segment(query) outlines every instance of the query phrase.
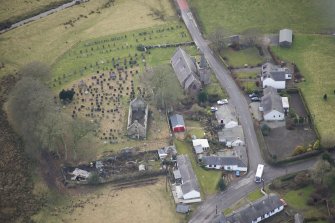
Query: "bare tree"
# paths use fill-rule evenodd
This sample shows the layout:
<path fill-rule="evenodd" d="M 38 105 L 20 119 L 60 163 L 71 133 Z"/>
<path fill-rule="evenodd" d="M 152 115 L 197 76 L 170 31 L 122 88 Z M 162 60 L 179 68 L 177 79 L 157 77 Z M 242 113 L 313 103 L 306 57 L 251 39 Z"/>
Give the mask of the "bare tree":
<path fill-rule="evenodd" d="M 212 44 L 212 49 L 220 53 L 224 48 L 226 45 L 225 35 L 226 36 L 227 36 L 227 32 L 221 27 L 217 27 L 208 37 Z"/>
<path fill-rule="evenodd" d="M 153 93 L 153 98 L 157 107 L 162 109 L 166 109 L 171 107 L 175 105 L 179 100 L 182 97 L 183 93 L 179 83 L 172 69 L 169 65 L 162 65 L 152 69 L 148 71 L 144 74 L 145 78 L 143 79 L 149 89 L 151 89 Z"/>
<path fill-rule="evenodd" d="M 243 41 L 246 46 L 251 47 L 256 45 L 260 45 L 261 41 L 261 34 L 260 30 L 253 28 L 251 28 L 246 30 L 242 33 L 243 35 Z"/>

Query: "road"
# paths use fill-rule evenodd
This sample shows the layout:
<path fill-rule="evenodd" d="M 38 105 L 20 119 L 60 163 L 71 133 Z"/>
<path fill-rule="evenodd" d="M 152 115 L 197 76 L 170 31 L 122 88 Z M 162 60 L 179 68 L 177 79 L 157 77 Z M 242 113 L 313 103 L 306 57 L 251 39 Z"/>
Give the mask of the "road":
<path fill-rule="evenodd" d="M 254 183 L 254 177 L 256 168 L 259 163 L 265 163 L 261 155 L 249 108 L 248 102 L 240 90 L 231 76 L 230 73 L 223 65 L 213 54 L 206 41 L 201 34 L 191 12 L 190 11 L 186 0 L 177 0 L 178 3 L 181 10 L 181 16 L 189 32 L 200 51 L 202 51 L 210 66 L 223 88 L 225 88 L 229 96 L 231 103 L 235 106 L 239 121 L 243 128 L 246 140 L 247 150 L 249 161 L 249 171 L 247 175 L 243 177 L 238 181 L 233 182 L 225 191 L 209 197 L 200 205 L 193 215 L 190 221 L 192 223 L 200 222 L 201 223 L 212 222 L 216 215 L 216 209 L 219 213 L 224 209 L 229 207 L 252 191 L 261 186 Z M 314 159 L 279 168 L 276 168 L 266 165 L 264 169 L 264 178 L 266 184 L 278 177 L 291 173 L 307 169 L 313 166 L 316 161 Z"/>

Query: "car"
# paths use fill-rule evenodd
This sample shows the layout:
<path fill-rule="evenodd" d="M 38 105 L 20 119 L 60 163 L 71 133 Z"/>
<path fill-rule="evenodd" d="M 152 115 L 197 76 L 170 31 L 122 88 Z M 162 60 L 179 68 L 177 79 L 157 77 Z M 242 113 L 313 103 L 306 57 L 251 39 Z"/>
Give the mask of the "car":
<path fill-rule="evenodd" d="M 238 170 L 236 170 L 235 175 L 237 177 L 241 176 L 240 175 L 240 171 Z"/>
<path fill-rule="evenodd" d="M 212 107 L 210 108 L 211 112 L 215 112 L 219 109 L 216 107 Z"/>
<path fill-rule="evenodd" d="M 258 97 L 259 95 L 258 94 L 254 92 L 255 93 L 249 94 L 249 98 Z"/>
<path fill-rule="evenodd" d="M 228 103 L 228 99 L 220 99 L 222 100 L 218 100 L 217 103 L 219 105 L 229 104 Z"/>
<path fill-rule="evenodd" d="M 258 97 L 253 97 L 252 96 L 251 101 L 256 102 L 260 101 L 260 98 Z"/>

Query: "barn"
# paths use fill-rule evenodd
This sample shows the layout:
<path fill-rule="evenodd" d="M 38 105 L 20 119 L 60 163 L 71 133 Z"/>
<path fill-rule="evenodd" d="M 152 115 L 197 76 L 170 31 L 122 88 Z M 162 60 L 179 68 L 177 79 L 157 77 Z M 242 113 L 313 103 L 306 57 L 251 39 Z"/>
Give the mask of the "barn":
<path fill-rule="evenodd" d="M 171 126 L 173 132 L 184 132 L 186 130 L 185 125 L 185 123 L 182 115 L 176 114 L 173 115 L 169 117 Z"/>

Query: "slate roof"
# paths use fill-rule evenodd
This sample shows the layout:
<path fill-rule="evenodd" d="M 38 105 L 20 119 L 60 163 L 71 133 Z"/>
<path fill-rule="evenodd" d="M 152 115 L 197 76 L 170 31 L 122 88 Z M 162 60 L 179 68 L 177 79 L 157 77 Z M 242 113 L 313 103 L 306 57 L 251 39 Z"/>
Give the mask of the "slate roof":
<path fill-rule="evenodd" d="M 219 106 L 217 112 L 216 110 L 215 115 L 218 121 L 223 120 L 223 122 L 225 125 L 232 121 L 237 122 L 236 114 L 230 106 L 231 105 L 221 105 L 223 106 Z"/>
<path fill-rule="evenodd" d="M 239 158 L 235 157 L 230 157 L 212 156 L 205 156 L 201 158 L 204 165 L 219 165 L 223 166 L 228 165 L 236 165 L 239 167 L 247 167 Z"/>
<path fill-rule="evenodd" d="M 180 125 L 185 126 L 185 123 L 182 115 L 177 114 L 173 114 L 175 115 L 170 116 L 170 120 L 172 127 L 173 127 Z"/>
<path fill-rule="evenodd" d="M 222 142 L 234 141 L 238 139 L 244 141 L 244 135 L 243 131 L 242 126 L 239 125 L 232 128 L 224 129 L 218 132 L 219 141 Z"/>
<path fill-rule="evenodd" d="M 270 78 L 271 78 L 276 81 L 285 81 L 285 74 L 289 73 L 291 72 L 287 69 L 289 68 L 282 68 L 271 63 L 268 62 L 262 65 L 262 75 L 263 79 Z"/>
<path fill-rule="evenodd" d="M 196 79 L 196 75 L 197 69 L 195 64 L 190 57 L 182 48 L 178 47 L 176 51 L 171 60 L 171 62 L 172 66 L 181 85 L 186 91 L 194 81 L 201 83 Z"/>
<path fill-rule="evenodd" d="M 286 42 L 292 43 L 292 30 L 288 29 L 282 29 L 281 31 L 280 29 L 279 38 L 279 43 Z"/>
<path fill-rule="evenodd" d="M 202 146 L 201 145 L 197 145 L 193 147 L 195 148 L 194 149 L 196 154 L 200 154 L 204 152 L 204 150 Z"/>
<path fill-rule="evenodd" d="M 190 210 L 190 209 L 189 205 L 181 204 L 177 204 L 176 208 L 176 212 L 180 213 L 184 213 L 184 214 L 189 212 Z"/>
<path fill-rule="evenodd" d="M 263 216 L 273 210 L 280 207 L 280 206 L 284 206 L 278 195 L 274 194 L 270 194 L 266 196 L 265 196 L 251 204 L 249 204 L 236 211 L 235 213 L 229 216 L 227 216 L 227 222 L 230 223 L 244 223 L 251 222 L 259 217 Z"/>
<path fill-rule="evenodd" d="M 283 113 L 283 109 L 282 100 L 280 96 L 278 94 L 276 89 L 270 86 L 269 86 L 264 89 L 264 95 L 261 99 L 260 108 L 261 106 L 263 108 L 263 112 L 265 115 L 274 110 Z"/>
<path fill-rule="evenodd" d="M 180 179 L 181 177 L 180 171 L 178 170 L 174 170 L 173 173 L 175 179 Z"/>
<path fill-rule="evenodd" d="M 200 192 L 200 188 L 198 184 L 197 179 L 193 170 L 192 167 L 191 163 L 188 156 L 186 155 L 178 155 L 177 158 L 177 163 L 178 169 L 180 172 L 183 184 L 181 185 L 181 189 L 184 195 L 192 191 L 193 190 Z"/>
<path fill-rule="evenodd" d="M 170 146 L 168 146 L 158 149 L 158 154 L 164 155 L 165 154 L 169 154 L 173 155 L 177 154 L 177 153 L 176 149 L 174 145 Z"/>

